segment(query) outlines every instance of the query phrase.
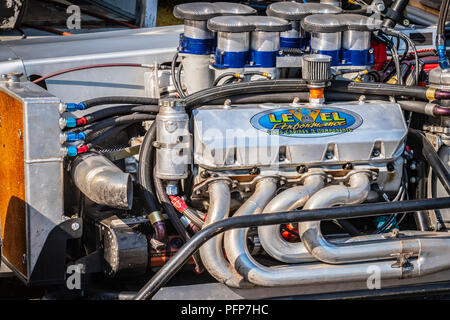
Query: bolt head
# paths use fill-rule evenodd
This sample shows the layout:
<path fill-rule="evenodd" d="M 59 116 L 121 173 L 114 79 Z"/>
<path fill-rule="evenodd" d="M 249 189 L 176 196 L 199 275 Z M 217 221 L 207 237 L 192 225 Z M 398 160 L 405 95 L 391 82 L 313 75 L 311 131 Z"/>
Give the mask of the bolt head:
<path fill-rule="evenodd" d="M 308 168 L 306 166 L 302 165 L 298 167 L 297 170 L 298 173 L 302 174 L 308 171 Z"/>
<path fill-rule="evenodd" d="M 71 229 L 74 231 L 76 231 L 80 229 L 80 224 L 76 222 L 74 222 L 73 224 L 72 222 Z"/>

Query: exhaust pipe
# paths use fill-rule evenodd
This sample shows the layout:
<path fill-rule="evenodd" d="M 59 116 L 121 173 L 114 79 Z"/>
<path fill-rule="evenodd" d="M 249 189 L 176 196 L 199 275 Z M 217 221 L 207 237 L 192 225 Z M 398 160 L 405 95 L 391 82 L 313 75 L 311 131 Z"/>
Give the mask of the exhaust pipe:
<path fill-rule="evenodd" d="M 275 196 L 277 188 L 277 178 L 265 177 L 257 182 L 255 191 L 253 195 L 237 210 L 233 216 L 234 217 L 256 214 L 261 213 L 269 201 Z M 230 239 L 237 239 L 242 240 L 235 243 L 239 247 L 239 251 L 243 252 L 247 252 L 247 244 L 246 237 L 248 229 L 244 229 L 235 229 L 225 232 L 225 251 L 228 257 L 231 250 L 234 250 L 228 244 L 234 245 Z M 244 275 L 239 269 L 239 265 L 236 265 L 236 260 L 228 258 L 232 266 L 240 275 Z"/>
<path fill-rule="evenodd" d="M 120 209 L 130 210 L 132 208 L 133 196 L 133 185 L 131 177 L 128 173 L 125 173 L 104 156 L 90 152 L 78 156 L 73 163 L 71 171 L 73 181 L 79 190 L 88 198 L 92 201 L 98 204 Z"/>
<path fill-rule="evenodd" d="M 406 278 L 423 276 L 450 268 L 450 252 L 448 248 L 450 241 L 448 235 L 428 232 L 404 232 L 405 237 L 400 239 L 405 243 L 404 249 L 382 261 L 375 261 L 342 265 L 320 263 L 310 263 L 298 265 L 267 267 L 260 264 L 249 254 L 246 242 L 247 229 L 240 228 L 225 232 L 225 248 L 228 259 L 237 272 L 250 282 L 256 285 L 268 287 L 332 283 L 344 281 L 367 281 L 369 275 L 375 267 L 380 274 L 381 280 Z M 235 216 L 247 215 L 261 212 L 256 203 L 268 202 L 270 198 L 269 194 L 276 191 L 276 184 L 266 180 L 266 186 L 258 185 L 254 195 L 239 209 Z M 346 187 L 347 203 L 356 203 L 364 200 L 368 192 L 369 180 L 366 173 L 356 172 L 350 180 L 350 187 Z M 368 246 L 365 242 L 374 239 L 379 240 L 383 238 L 380 234 L 373 237 L 366 236 L 349 239 L 352 244 L 351 248 Z M 386 240 L 377 242 L 376 247 L 390 247 L 392 243 L 397 243 L 401 240 Z M 311 197 L 307 203 L 320 196 L 321 190 Z M 330 187 L 324 189 L 329 195 Z M 416 250 L 415 244 L 419 246 L 420 250 Z M 359 252 L 363 250 L 355 250 Z"/>
<path fill-rule="evenodd" d="M 221 233 L 204 244 L 199 250 L 201 259 L 206 270 L 218 281 L 232 287 L 249 287 L 253 286 L 249 283 L 230 266 L 223 253 L 223 233 Z M 228 218 L 230 209 L 230 201 L 231 197 L 230 193 L 229 184 L 224 180 L 216 180 L 209 184 L 208 189 L 210 200 L 209 207 L 206 220 L 202 228 L 205 228 L 211 224 L 224 219 Z"/>
<path fill-rule="evenodd" d="M 279 261 L 287 263 L 300 263 L 316 261 L 301 243 L 292 243 L 288 242 L 281 237 L 279 225 L 271 225 L 269 226 L 263 226 L 258 228 L 258 234 L 261 245 L 268 254 Z M 309 197 L 324 187 L 324 173 L 320 170 L 305 178 L 303 185 L 290 188 L 284 191 L 271 200 L 264 210 L 264 213 L 272 213 L 288 211 L 303 207 Z"/>
<path fill-rule="evenodd" d="M 327 241 L 321 232 L 320 225 L 320 221 L 299 223 L 299 231 L 302 242 L 308 251 L 318 260 L 330 264 L 339 264 L 370 261 L 389 258 L 407 252 L 415 257 L 420 252 L 421 246 L 420 240 L 414 240 L 396 239 L 386 240 L 381 243 L 373 241 L 381 239 L 378 235 L 372 236 L 364 236 L 361 241 L 349 241 L 353 243 L 346 243 L 334 244 Z M 315 193 L 307 202 L 303 210 L 327 208 L 339 205 L 346 205 L 362 203 L 366 200 L 370 190 L 370 184 L 368 173 L 354 171 L 350 178 L 349 187 L 338 185 L 329 186 Z"/>

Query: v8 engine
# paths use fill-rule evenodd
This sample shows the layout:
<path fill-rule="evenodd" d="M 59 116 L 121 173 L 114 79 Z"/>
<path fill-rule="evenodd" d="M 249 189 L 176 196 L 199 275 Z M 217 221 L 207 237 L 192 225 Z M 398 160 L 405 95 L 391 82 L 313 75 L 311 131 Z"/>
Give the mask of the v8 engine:
<path fill-rule="evenodd" d="M 273 2 L 263 12 L 245 4 L 225 2 L 197 2 L 175 6 L 173 14 L 185 25 L 152 30 L 75 36 L 65 43 L 47 39 L 30 41 L 26 51 L 19 43 L 0 47 L 0 57 L 14 55 L 19 58 L 0 63 L 5 70 L 0 85 L 0 148 L 5 156 L 0 158 L 0 211 L 4 262 L 28 285 L 65 283 L 70 269 L 82 273 L 84 294 L 89 297 L 100 286 L 105 297 L 121 297 L 122 292 L 108 292 L 94 276 L 99 274 L 124 291 L 132 282 L 134 292 L 126 298 L 175 298 L 192 284 L 196 299 L 210 299 L 207 283 L 213 283 L 218 298 L 229 297 L 229 288 L 239 288 L 240 298 L 264 298 L 366 289 L 368 270 L 377 269 L 385 286 L 400 287 L 429 281 L 428 274 L 447 281 L 450 267 L 450 224 L 449 123 L 450 79 L 441 28 L 436 29 L 436 51 L 419 51 L 403 27 L 395 26 L 400 1 L 381 16 L 372 14 L 382 1 L 354 10 L 342 7 L 340 1 L 307 3 Z M 183 287 L 162 287 L 178 272 L 182 273 Z M 88 60 L 96 64 L 79 66 Z M 72 69 L 60 70 L 62 63 Z M 142 289 L 136 284 L 148 281 Z M 432 70 L 424 66 L 440 65 Z"/>

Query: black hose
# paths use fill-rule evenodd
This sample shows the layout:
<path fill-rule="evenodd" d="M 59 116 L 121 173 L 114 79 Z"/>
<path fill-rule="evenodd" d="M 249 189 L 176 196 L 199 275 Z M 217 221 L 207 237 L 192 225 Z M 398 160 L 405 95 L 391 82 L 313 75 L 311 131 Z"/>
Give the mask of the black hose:
<path fill-rule="evenodd" d="M 279 92 L 292 92 L 305 91 L 309 89 L 305 81 L 299 79 L 291 80 L 260 80 L 248 82 L 238 83 L 216 87 L 206 89 L 187 96 L 185 100 L 187 109 L 197 107 L 206 104 L 210 101 L 222 98 L 227 98 L 236 95 L 241 95 L 243 92 L 248 93 Z"/>
<path fill-rule="evenodd" d="M 153 174 L 154 183 L 156 191 L 157 196 L 162 207 L 163 207 L 164 211 L 168 216 L 174 227 L 179 235 L 183 238 L 185 242 L 191 238 L 181 222 L 175 209 L 172 205 L 170 200 L 164 189 L 162 180 L 158 178 Z"/>
<path fill-rule="evenodd" d="M 242 95 L 243 91 L 247 94 L 262 93 L 276 93 L 301 92 L 310 91 L 305 81 L 300 79 L 280 79 L 278 80 L 260 80 L 210 88 L 197 92 L 186 97 L 185 101 L 188 110 L 207 104 L 212 101 L 224 98 L 230 98 L 237 95 Z M 367 95 L 398 96 L 406 96 L 426 101 L 430 98 L 435 99 L 437 94 L 446 94 L 449 92 L 437 90 L 428 91 L 429 89 L 425 87 L 415 86 L 405 86 L 392 84 L 355 82 L 340 80 L 336 80 L 324 90 L 331 92 L 354 93 Z M 429 95 L 434 92 L 433 96 Z"/>
<path fill-rule="evenodd" d="M 422 100 L 429 101 L 427 93 L 428 88 L 424 87 L 416 86 L 404 86 L 395 84 L 375 83 L 352 82 L 337 80 L 332 83 L 331 87 L 327 88 L 326 90 L 337 92 L 342 92 L 346 93 L 350 92 L 364 94 L 372 94 L 390 96 L 406 96 L 411 97 Z"/>
<path fill-rule="evenodd" d="M 85 132 L 87 136 L 91 135 L 93 133 L 108 127 L 122 125 L 130 123 L 142 122 L 145 121 L 153 120 L 157 117 L 155 115 L 145 114 L 141 114 L 137 113 L 139 114 L 134 114 L 122 116 L 108 118 L 93 124 L 84 130 L 82 128 L 78 128 Z"/>
<path fill-rule="evenodd" d="M 137 105 L 125 105 L 123 106 L 119 106 L 107 108 L 90 113 L 83 116 L 86 120 L 87 124 L 88 124 L 107 118 L 114 116 L 126 115 L 136 113 L 145 113 L 154 114 L 159 112 L 159 106 L 155 105 L 135 106 Z"/>
<path fill-rule="evenodd" d="M 140 188 L 141 194 L 143 198 L 145 206 L 149 213 L 159 211 L 159 207 L 156 200 L 154 191 L 152 183 L 153 183 L 152 178 L 153 173 L 152 166 L 154 158 L 154 150 L 153 143 L 156 139 L 156 121 L 154 121 L 145 135 L 139 153 L 138 181 Z"/>
<path fill-rule="evenodd" d="M 159 99 L 144 97 L 117 96 L 113 96 L 111 97 L 101 97 L 83 101 L 84 102 L 80 102 L 85 105 L 86 109 L 96 106 L 103 105 L 124 104 L 128 104 L 151 105 L 159 105 Z"/>
<path fill-rule="evenodd" d="M 172 205 L 170 200 L 164 189 L 162 180 L 156 177 L 155 173 L 153 176 L 157 196 L 165 212 L 168 216 L 177 232 L 184 240 L 187 243 L 191 238 L 189 234 L 181 222 L 175 209 Z M 197 272 L 203 272 L 203 266 L 201 262 L 201 259 L 198 253 L 193 252 L 191 255 L 195 263 Z"/>
<path fill-rule="evenodd" d="M 108 138 L 115 135 L 127 128 L 127 127 L 131 125 L 132 124 L 123 124 L 125 125 L 114 126 L 105 131 L 93 139 L 88 143 L 86 144 L 89 150 L 97 146 L 102 142 Z"/>
<path fill-rule="evenodd" d="M 450 208 L 450 197 L 432 199 L 404 201 L 400 202 L 379 203 L 338 207 L 308 210 L 298 210 L 286 212 L 233 217 L 216 222 L 206 227 L 199 232 L 176 253 L 147 283 L 138 293 L 134 298 L 136 300 L 143 300 L 151 298 L 162 286 L 174 276 L 189 259 L 191 255 L 195 252 L 206 242 L 215 236 L 231 229 L 260 226 L 286 224 L 294 222 L 317 221 L 339 219 L 371 217 L 372 216 L 381 216 L 398 212 L 413 212 L 419 210 L 426 210 Z"/>
<path fill-rule="evenodd" d="M 360 236 L 361 234 L 356 227 L 352 224 L 346 219 L 334 219 L 333 222 L 347 232 L 350 236 L 354 237 L 356 236 Z"/>
<path fill-rule="evenodd" d="M 395 27 L 396 23 L 402 19 L 403 17 L 403 12 L 409 2 L 409 0 L 397 0 L 392 3 L 391 7 L 387 8 L 385 15 L 385 19 L 383 20 L 382 25 L 384 27 L 388 27 L 392 28 Z"/>
<path fill-rule="evenodd" d="M 266 103 L 269 101 L 272 103 L 292 103 L 296 98 L 300 102 L 308 102 L 310 97 L 309 92 L 305 91 L 304 92 L 268 93 L 240 94 L 236 96 L 230 97 L 231 102 L 234 104 L 255 104 Z M 353 93 L 329 92 L 325 91 L 324 96 L 326 101 L 351 101 L 358 100 L 361 96 L 361 94 Z M 387 100 L 388 96 L 378 95 L 364 95 L 367 100 Z M 204 105 L 222 105 L 228 98 L 222 98 L 210 101 Z"/>

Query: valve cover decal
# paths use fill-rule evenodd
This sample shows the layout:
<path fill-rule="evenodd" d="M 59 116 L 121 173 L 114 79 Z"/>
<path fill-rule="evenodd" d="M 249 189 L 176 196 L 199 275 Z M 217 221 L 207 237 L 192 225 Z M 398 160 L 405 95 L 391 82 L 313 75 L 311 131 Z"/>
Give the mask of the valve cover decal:
<path fill-rule="evenodd" d="M 250 119 L 251 123 L 256 129 L 267 132 L 268 134 L 302 138 L 309 137 L 321 137 L 352 132 L 363 123 L 363 118 L 354 112 L 338 108 L 312 108 L 300 107 L 302 108 L 278 109 L 274 109 L 262 112 L 255 115 Z"/>

